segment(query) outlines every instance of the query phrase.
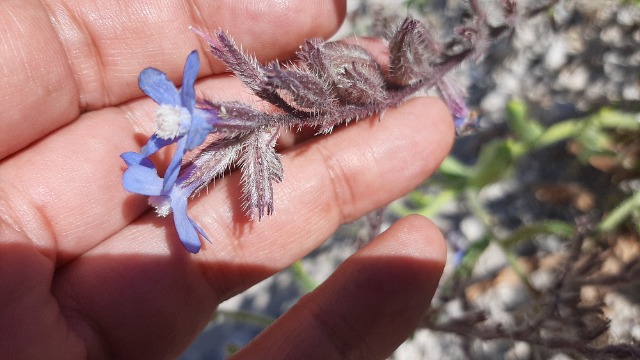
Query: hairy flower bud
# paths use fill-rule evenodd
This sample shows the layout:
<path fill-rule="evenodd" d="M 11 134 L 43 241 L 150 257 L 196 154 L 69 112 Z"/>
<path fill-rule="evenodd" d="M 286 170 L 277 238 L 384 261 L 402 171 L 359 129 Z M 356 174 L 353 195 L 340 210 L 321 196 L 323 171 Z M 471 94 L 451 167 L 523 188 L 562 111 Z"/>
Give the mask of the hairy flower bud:
<path fill-rule="evenodd" d="M 267 85 L 276 89 L 277 93 L 281 97 L 290 105 L 298 110 L 311 113 L 323 113 L 335 107 L 334 103 L 336 100 L 330 89 L 330 84 L 320 78 L 312 72 L 307 72 L 302 68 L 283 69 L 278 65 L 274 63 L 269 66 L 266 72 Z"/>
<path fill-rule="evenodd" d="M 440 50 L 440 46 L 436 41 L 428 29 L 420 22 L 412 18 L 406 18 L 390 40 L 389 45 L 390 59 L 389 80 L 398 85 L 405 86 L 410 85 L 422 79 L 432 71 L 432 65 L 438 57 Z"/>
<path fill-rule="evenodd" d="M 361 104 L 374 103 L 385 98 L 385 82 L 378 63 L 374 61 L 370 54 L 360 46 L 335 42 L 320 43 L 316 41 L 308 41 L 301 55 L 311 61 L 307 64 L 311 70 L 322 74 L 327 77 L 339 101 L 344 104 Z"/>

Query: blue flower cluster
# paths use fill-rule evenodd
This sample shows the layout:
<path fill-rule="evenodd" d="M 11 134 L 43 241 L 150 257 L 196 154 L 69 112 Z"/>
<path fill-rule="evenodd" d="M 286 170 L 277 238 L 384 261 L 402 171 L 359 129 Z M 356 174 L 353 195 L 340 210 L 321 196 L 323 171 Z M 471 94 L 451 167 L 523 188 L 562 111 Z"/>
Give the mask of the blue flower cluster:
<path fill-rule="evenodd" d="M 188 176 L 180 173 L 183 158 L 187 152 L 193 150 L 204 142 L 207 136 L 213 129 L 217 119 L 216 113 L 196 107 L 194 84 L 200 67 L 197 51 L 192 51 L 187 58 L 184 70 L 182 86 L 179 91 L 164 73 L 154 68 L 147 68 L 140 73 L 138 83 L 143 92 L 156 102 L 159 106 L 156 112 L 156 131 L 138 153 L 134 152 L 124 152 L 121 156 L 128 167 L 123 176 L 123 187 L 130 192 L 149 196 L 149 203 L 157 209 L 158 214 L 165 216 L 172 212 L 176 229 L 182 243 L 189 252 L 196 253 L 200 250 L 201 244 L 198 233 L 208 240 L 206 234 L 187 214 L 187 201 L 197 184 L 187 182 Z M 149 157 L 164 147 L 177 143 L 177 148 L 163 178 L 159 177 L 156 168 Z"/>

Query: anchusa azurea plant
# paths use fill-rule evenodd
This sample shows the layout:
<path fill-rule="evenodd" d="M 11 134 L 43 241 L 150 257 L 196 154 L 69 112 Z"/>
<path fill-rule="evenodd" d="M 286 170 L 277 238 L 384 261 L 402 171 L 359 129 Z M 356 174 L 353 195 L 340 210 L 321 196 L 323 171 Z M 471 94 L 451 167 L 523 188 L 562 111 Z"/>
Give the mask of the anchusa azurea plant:
<path fill-rule="evenodd" d="M 300 61 L 284 65 L 275 61 L 264 65 L 241 51 L 227 33 L 218 30 L 211 38 L 198 31 L 193 31 L 208 40 L 212 54 L 223 62 L 257 97 L 277 107 L 279 111 L 266 113 L 241 102 L 219 102 L 195 97 L 194 84 L 200 65 L 195 50 L 187 57 L 181 89 L 177 90 L 161 71 L 151 68 L 143 70 L 139 77 L 139 87 L 159 105 L 155 115 L 156 131 L 139 153 L 129 152 L 122 155 L 128 167 L 123 176 L 123 186 L 128 191 L 149 196 L 149 201 L 163 217 L 173 212 L 174 221 L 180 240 L 188 251 L 196 253 L 200 250 L 200 236 L 207 237 L 200 227 L 187 215 L 187 200 L 232 166 L 241 169 L 244 198 L 244 209 L 251 218 L 272 214 L 274 210 L 273 183 L 283 181 L 283 169 L 279 156 L 274 148 L 281 128 L 315 127 L 321 133 L 328 133 L 337 125 L 367 117 L 399 104 L 417 92 L 436 88 L 449 106 L 459 129 L 467 129 L 474 119 L 465 105 L 465 91 L 447 74 L 466 59 L 478 60 L 483 57 L 492 41 L 510 33 L 520 18 L 532 16 L 551 4 L 530 10 L 516 6 L 516 0 L 501 0 L 500 25 L 491 25 L 479 0 L 469 0 L 468 15 L 449 40 L 442 40 L 416 19 L 406 18 L 388 40 L 388 67 L 377 63 L 363 47 L 353 44 L 310 39 L 303 44 L 297 54 Z M 160 149 L 175 143 L 178 147 L 162 179 L 148 157 Z M 194 152 L 185 161 L 185 154 Z"/>

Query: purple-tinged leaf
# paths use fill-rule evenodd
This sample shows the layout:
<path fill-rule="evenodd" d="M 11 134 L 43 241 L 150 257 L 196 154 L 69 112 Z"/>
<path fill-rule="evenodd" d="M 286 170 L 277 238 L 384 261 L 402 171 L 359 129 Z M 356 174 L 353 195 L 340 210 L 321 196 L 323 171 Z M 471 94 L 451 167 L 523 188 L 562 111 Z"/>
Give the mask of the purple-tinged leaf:
<path fill-rule="evenodd" d="M 258 128 L 269 124 L 273 124 L 276 116 L 272 114 L 264 113 L 252 108 L 244 103 L 238 102 L 214 102 L 209 100 L 205 100 L 199 105 L 204 112 L 216 113 L 215 133 L 226 137 L 230 137 L 251 132 Z"/>
<path fill-rule="evenodd" d="M 193 192 L 196 193 L 200 191 L 216 178 L 222 176 L 226 170 L 230 168 L 239 155 L 242 148 L 242 137 L 237 137 L 233 138 L 225 138 L 214 141 L 203 149 L 184 169 L 184 174 L 188 177 L 185 181 L 185 186 L 194 188 Z"/>
<path fill-rule="evenodd" d="M 220 31 L 215 34 L 219 44 L 210 44 L 210 50 L 214 55 L 225 63 L 231 71 L 247 85 L 251 89 L 255 92 L 259 92 L 262 88 L 261 85 L 264 79 L 263 68 L 254 57 L 246 55 L 239 49 L 233 40 L 224 31 Z"/>
<path fill-rule="evenodd" d="M 282 69 L 278 64 L 273 63 L 266 69 L 267 85 L 274 89 L 283 100 L 296 109 L 305 112 L 314 114 L 327 112 L 336 107 L 336 100 L 330 89 L 330 84 L 319 77 L 317 73 L 301 68 L 294 68 Z"/>
<path fill-rule="evenodd" d="M 242 51 L 235 43 L 225 32 L 220 31 L 215 34 L 219 44 L 214 44 L 210 43 L 210 49 L 214 56 L 222 60 L 235 75 L 260 98 L 288 112 L 296 112 L 297 110 L 291 106 L 277 94 L 277 92 L 268 85 L 268 80 L 265 73 L 265 67 L 260 64 L 255 57 L 246 55 Z"/>
<path fill-rule="evenodd" d="M 305 47 L 301 50 L 300 55 L 311 61 L 306 65 L 316 73 L 324 75 L 339 102 L 343 104 L 369 104 L 378 102 L 384 99 L 386 95 L 384 78 L 379 65 L 374 60 L 369 53 L 360 46 L 335 42 L 329 42 L 323 43 L 308 41 Z"/>
<path fill-rule="evenodd" d="M 274 212 L 273 183 L 282 181 L 283 175 L 283 169 L 279 156 L 276 152 L 274 147 L 278 129 L 265 129 L 252 134 L 244 143 L 244 153 L 241 159 L 242 173 L 242 179 L 245 199 L 244 206 L 245 211 L 253 218 L 256 214 L 260 221 L 264 215 L 270 215 Z"/>

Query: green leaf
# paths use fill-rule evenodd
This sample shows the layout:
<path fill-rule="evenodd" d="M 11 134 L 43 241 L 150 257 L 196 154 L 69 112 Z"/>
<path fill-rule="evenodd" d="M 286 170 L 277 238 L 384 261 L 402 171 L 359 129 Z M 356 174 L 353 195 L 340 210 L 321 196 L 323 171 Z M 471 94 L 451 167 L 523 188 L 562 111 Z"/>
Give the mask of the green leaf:
<path fill-rule="evenodd" d="M 268 316 L 255 313 L 248 311 L 243 310 L 231 311 L 221 310 L 217 310 L 215 314 L 215 320 L 220 321 L 229 321 L 227 320 L 242 322 L 246 324 L 254 325 L 260 327 L 265 328 L 272 324 L 275 320 L 275 318 Z"/>
<path fill-rule="evenodd" d="M 469 166 L 465 165 L 453 156 L 447 156 L 443 161 L 440 166 L 438 170 L 439 173 L 450 176 L 463 177 L 467 177 L 471 174 L 472 170 Z"/>
<path fill-rule="evenodd" d="M 575 231 L 574 227 L 570 224 L 562 221 L 548 220 L 541 222 L 528 225 L 524 225 L 515 230 L 507 237 L 501 241 L 501 245 L 505 248 L 509 249 L 519 244 L 523 241 L 539 235 L 548 234 L 553 234 L 561 237 L 568 238 L 572 237 Z"/>
<path fill-rule="evenodd" d="M 236 353 L 242 349 L 242 345 L 239 344 L 235 342 L 229 342 L 231 343 L 227 343 L 224 347 L 225 353 L 227 356 L 230 356 Z"/>
<path fill-rule="evenodd" d="M 589 125 L 577 138 L 577 140 L 583 147 L 579 155 L 581 159 L 587 159 L 592 156 L 610 154 L 614 146 L 615 141 L 610 133 L 598 128 Z"/>
<path fill-rule="evenodd" d="M 300 260 L 297 260 L 291 267 L 292 272 L 298 284 L 302 290 L 306 293 L 313 291 L 318 285 L 309 275 L 304 269 Z"/>
<path fill-rule="evenodd" d="M 491 243 L 491 239 L 489 237 L 485 237 L 473 243 L 472 243 L 466 251 L 462 260 L 460 264 L 456 270 L 457 275 L 465 278 L 470 276 L 472 272 L 475 265 L 480 257 Z"/>
<path fill-rule="evenodd" d="M 469 180 L 470 185 L 478 189 L 482 188 L 503 178 L 508 175 L 508 172 L 512 169 L 514 161 L 512 144 L 508 141 L 502 140 L 498 140 L 490 143 L 483 148 L 476 163 L 473 168 Z"/>
<path fill-rule="evenodd" d="M 555 124 L 545 129 L 536 142 L 535 147 L 539 148 L 550 145 L 554 143 L 576 137 L 582 132 L 585 127 L 585 122 L 581 120 L 567 120 Z"/>
<path fill-rule="evenodd" d="M 405 0 L 405 4 L 407 8 L 413 8 L 417 10 L 422 14 L 426 14 L 428 6 L 430 5 L 430 0 Z"/>
<path fill-rule="evenodd" d="M 457 190 L 451 189 L 444 189 L 434 194 L 426 194 L 422 193 L 418 190 L 414 191 L 410 196 L 412 201 L 418 206 L 414 207 L 396 203 L 391 204 L 390 209 L 393 213 L 401 217 L 402 217 L 412 214 L 419 214 L 426 217 L 432 217 L 438 214 L 443 207 L 453 201 L 458 197 L 459 193 Z"/>
<path fill-rule="evenodd" d="M 507 105 L 506 112 L 507 110 L 507 119 L 510 127 L 517 138 L 523 141 L 527 144 L 530 145 L 534 144 L 543 132 L 543 128 L 539 123 L 534 120 L 529 118 L 527 106 L 523 101 L 517 100 L 511 100 Z"/>
<path fill-rule="evenodd" d="M 640 131 L 640 118 L 638 114 L 622 112 L 608 108 L 604 108 L 594 114 L 584 118 L 566 120 L 555 124 L 544 130 L 535 143 L 535 148 L 540 148 L 561 141 L 573 138 L 577 138 L 583 145 L 588 147 L 593 151 L 600 151 L 610 145 L 610 136 L 606 130 L 627 131 Z"/>
<path fill-rule="evenodd" d="M 609 128 L 617 130 L 640 131 L 640 114 L 623 112 L 609 108 L 603 108 L 590 119 L 598 126 L 604 128 Z"/>
<path fill-rule="evenodd" d="M 636 211 L 640 210 L 640 190 L 622 202 L 607 215 L 598 226 L 598 230 L 605 232 L 611 231 L 615 229 L 627 219 Z"/>

